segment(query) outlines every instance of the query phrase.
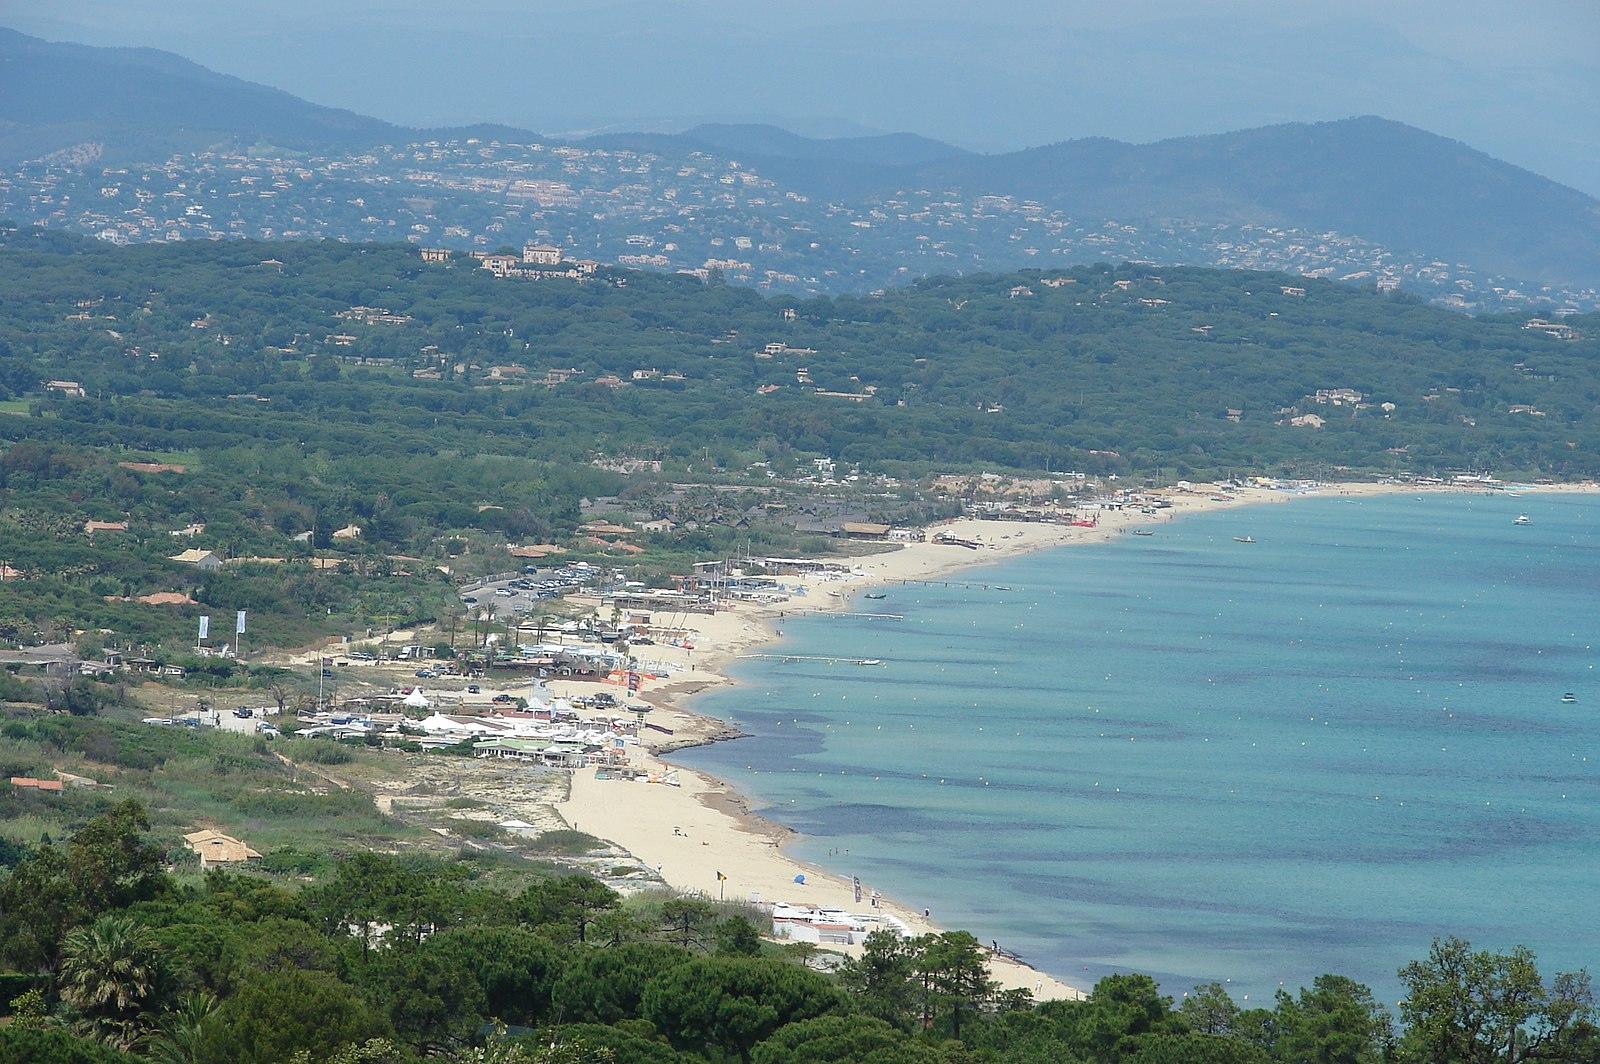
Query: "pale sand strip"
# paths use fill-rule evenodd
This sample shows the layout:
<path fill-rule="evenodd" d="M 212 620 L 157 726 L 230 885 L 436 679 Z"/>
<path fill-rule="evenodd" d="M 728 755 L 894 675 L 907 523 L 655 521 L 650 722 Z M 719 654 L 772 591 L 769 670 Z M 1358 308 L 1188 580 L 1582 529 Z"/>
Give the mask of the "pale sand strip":
<path fill-rule="evenodd" d="M 590 769 L 574 775 L 569 799 L 556 809 L 575 828 L 616 844 L 655 869 L 672 888 L 718 897 L 717 871 L 729 877 L 721 886 L 730 900 L 750 897 L 859 911 L 849 877 L 813 867 L 783 853 L 781 844 L 792 832 L 751 812 L 749 802 L 724 782 L 686 769 L 676 770 L 682 786 L 598 780 Z M 982 550 L 925 543 L 855 560 L 856 575 L 837 581 L 806 580 L 808 596 L 783 605 L 782 614 L 843 609 L 857 591 L 893 581 L 936 579 L 962 569 L 1045 548 L 1109 540 L 1135 527 L 1157 525 L 1177 515 L 1298 498 L 1434 492 L 1450 489 L 1359 483 L 1324 486 L 1313 496 L 1246 488 L 1234 501 L 1218 502 L 1199 484 L 1194 493 L 1168 493 L 1173 506 L 1154 518 L 1132 510 L 1103 512 L 1095 529 L 963 519 L 939 527 L 988 545 Z M 731 682 L 722 670 L 732 658 L 774 640 L 780 609 L 743 604 L 713 615 L 686 615 L 680 623 L 695 633 L 695 651 L 643 646 L 635 652 L 645 659 L 672 663 L 682 669 L 667 680 L 645 686 L 644 697 L 657 707 L 650 718 L 675 732 L 641 754 L 641 766 L 659 774 L 672 767 L 658 756 L 668 750 L 731 735 L 727 724 L 686 710 L 684 701 L 699 690 Z M 994 977 L 1004 988 L 1026 987 L 1040 999 L 1081 996 L 1081 990 L 1020 963 L 995 957 L 990 966 Z M 918 908 L 887 897 L 880 903 L 919 932 L 938 929 Z M 1540 490 L 1595 491 L 1592 483 Z M 593 689 L 556 684 L 559 694 Z M 792 882 L 797 872 L 806 874 L 804 887 Z"/>

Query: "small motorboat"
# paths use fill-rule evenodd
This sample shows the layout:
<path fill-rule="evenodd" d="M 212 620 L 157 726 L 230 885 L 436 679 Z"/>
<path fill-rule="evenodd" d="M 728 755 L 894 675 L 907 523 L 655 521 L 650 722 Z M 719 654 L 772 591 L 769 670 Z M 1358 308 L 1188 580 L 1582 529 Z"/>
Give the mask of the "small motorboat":
<path fill-rule="evenodd" d="M 1154 530 L 1142 529 L 1135 529 L 1132 534 L 1136 536 L 1147 537 L 1155 535 Z"/>
<path fill-rule="evenodd" d="M 1576 703 L 1578 699 L 1575 693 L 1568 691 L 1561 698 L 1561 702 L 1565 704 L 1571 704 Z"/>
<path fill-rule="evenodd" d="M 1243 536 L 1237 536 L 1233 537 L 1234 541 L 1240 543 L 1251 544 L 1255 543 L 1254 537 L 1247 535 Z"/>
<path fill-rule="evenodd" d="M 864 597 L 869 600 L 883 600 L 886 596 L 882 593 L 867 593 Z"/>
<path fill-rule="evenodd" d="M 1531 518 L 1525 513 L 1518 515 L 1514 520 L 1514 525 L 1527 525 L 1531 524 Z"/>

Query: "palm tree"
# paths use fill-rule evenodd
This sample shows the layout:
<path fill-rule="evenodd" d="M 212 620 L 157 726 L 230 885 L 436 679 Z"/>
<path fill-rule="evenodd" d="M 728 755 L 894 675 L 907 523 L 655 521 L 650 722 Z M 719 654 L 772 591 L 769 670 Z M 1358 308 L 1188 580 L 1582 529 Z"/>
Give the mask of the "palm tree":
<path fill-rule="evenodd" d="M 146 1058 L 154 1064 L 195 1064 L 199 1060 L 206 1025 L 218 1007 L 217 998 L 207 990 L 198 990 L 185 995 L 175 1009 L 163 1015 L 157 1030 L 145 1044 Z"/>
<path fill-rule="evenodd" d="M 94 1037 L 123 1049 L 134 1043 L 144 1012 L 155 995 L 159 978 L 159 948 L 146 928 L 124 915 L 110 914 L 99 917 L 93 924 L 72 930 L 65 938 L 60 976 L 61 998 L 81 1014 L 81 1025 Z"/>

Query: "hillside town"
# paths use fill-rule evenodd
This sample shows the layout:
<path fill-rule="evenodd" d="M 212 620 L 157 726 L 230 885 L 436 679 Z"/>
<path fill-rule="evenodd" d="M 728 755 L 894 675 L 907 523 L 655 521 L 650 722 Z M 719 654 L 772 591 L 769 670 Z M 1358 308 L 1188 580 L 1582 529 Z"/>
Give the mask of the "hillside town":
<path fill-rule="evenodd" d="M 564 245 L 582 260 L 721 278 L 773 291 L 808 294 L 869 292 L 928 274 L 1102 261 L 1158 261 L 1290 272 L 1386 289 L 1405 288 L 1443 306 L 1473 312 L 1539 308 L 1551 315 L 1600 308 L 1600 292 L 1484 275 L 1466 264 L 1438 260 L 1336 232 L 1311 232 L 1268 225 L 1205 225 L 1077 216 L 1016 196 L 974 194 L 958 188 L 905 188 L 886 195 L 818 197 L 792 188 L 738 160 L 696 151 L 680 157 L 556 142 L 511 143 L 470 138 L 387 146 L 345 155 L 183 154 L 154 165 L 105 166 L 89 151 L 31 162 L 0 175 L 0 215 L 119 243 L 230 238 L 406 241 L 424 247 L 494 255 L 514 237 L 531 231 L 544 246 Z M 521 261 L 491 269 L 533 267 Z"/>

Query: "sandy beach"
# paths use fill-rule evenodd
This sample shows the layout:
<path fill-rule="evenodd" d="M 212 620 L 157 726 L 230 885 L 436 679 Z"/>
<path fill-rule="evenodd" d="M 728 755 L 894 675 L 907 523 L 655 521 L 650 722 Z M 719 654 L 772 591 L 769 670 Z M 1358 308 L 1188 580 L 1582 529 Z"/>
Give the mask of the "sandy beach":
<path fill-rule="evenodd" d="M 863 911 L 869 902 L 856 902 L 851 877 L 808 865 L 785 853 L 784 844 L 793 832 L 754 813 L 751 801 L 724 782 L 669 763 L 669 751 L 734 735 L 726 723 L 693 712 L 692 696 L 711 687 L 732 683 L 724 670 L 731 661 L 778 638 L 782 616 L 847 608 L 857 594 L 880 584 L 947 577 L 961 569 L 1047 548 L 1101 542 L 1189 514 L 1310 497 L 1353 497 L 1400 493 L 1420 494 L 1461 489 L 1368 483 L 1320 485 L 1314 492 L 1297 493 L 1261 488 L 1244 488 L 1225 501 L 1208 484 L 1161 492 L 1172 505 L 1151 517 L 1135 508 L 1102 511 L 1094 528 L 970 519 L 942 523 L 937 529 L 984 545 L 981 549 L 933 543 L 912 543 L 881 553 L 849 560 L 852 572 L 839 578 L 786 578 L 786 584 L 805 583 L 808 594 L 777 607 L 742 603 L 709 615 L 688 615 L 682 625 L 693 632 L 693 650 L 661 646 L 638 647 L 643 662 L 670 666 L 670 675 L 646 683 L 640 695 L 655 707 L 651 722 L 672 730 L 636 753 L 639 766 L 659 778 L 672 771 L 679 785 L 598 779 L 593 769 L 575 773 L 568 798 L 556 810 L 569 825 L 626 849 L 655 870 L 671 888 L 707 895 Z M 1006 957 L 991 959 L 991 975 L 1004 988 L 1027 988 L 1040 1000 L 1081 996 L 1084 990 Z M 922 898 L 883 898 L 879 904 L 918 932 L 940 930 L 937 911 L 925 919 Z M 1591 483 L 1528 490 L 1594 491 Z M 584 688 L 555 683 L 557 694 L 580 693 Z"/>

